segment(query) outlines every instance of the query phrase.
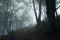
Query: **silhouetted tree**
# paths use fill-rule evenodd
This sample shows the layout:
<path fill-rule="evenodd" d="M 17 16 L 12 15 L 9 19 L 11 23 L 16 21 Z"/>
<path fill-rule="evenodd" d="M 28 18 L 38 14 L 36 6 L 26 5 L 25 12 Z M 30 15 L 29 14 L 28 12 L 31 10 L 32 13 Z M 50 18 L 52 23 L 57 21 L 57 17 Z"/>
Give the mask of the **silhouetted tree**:
<path fill-rule="evenodd" d="M 46 1 L 46 5 L 47 13 L 46 13 L 48 18 L 48 22 L 50 27 L 49 28 L 50 32 L 55 32 L 56 28 L 56 23 L 55 16 L 56 4 L 56 0 L 44 0 Z"/>

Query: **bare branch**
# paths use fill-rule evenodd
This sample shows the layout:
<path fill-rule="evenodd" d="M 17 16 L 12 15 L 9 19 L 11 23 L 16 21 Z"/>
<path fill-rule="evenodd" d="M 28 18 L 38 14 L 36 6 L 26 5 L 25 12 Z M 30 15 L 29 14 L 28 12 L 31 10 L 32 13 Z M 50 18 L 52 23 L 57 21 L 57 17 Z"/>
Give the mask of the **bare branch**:
<path fill-rule="evenodd" d="M 34 9 L 36 20 L 36 22 L 38 18 L 37 17 L 37 12 L 36 12 L 34 0 L 33 1 L 32 0 Z"/>
<path fill-rule="evenodd" d="M 60 6 L 56 8 L 56 10 L 60 8 Z"/>
<path fill-rule="evenodd" d="M 39 15 L 38 18 L 40 22 L 41 20 L 41 0 L 39 0 Z"/>

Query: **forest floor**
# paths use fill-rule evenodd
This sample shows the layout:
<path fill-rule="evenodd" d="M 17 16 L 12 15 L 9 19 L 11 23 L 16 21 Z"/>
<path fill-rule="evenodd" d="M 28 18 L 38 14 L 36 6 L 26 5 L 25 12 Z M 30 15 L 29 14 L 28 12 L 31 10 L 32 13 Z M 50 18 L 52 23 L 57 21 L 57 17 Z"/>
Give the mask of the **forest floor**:
<path fill-rule="evenodd" d="M 39 36 L 36 36 L 36 33 L 34 28 L 28 29 L 29 28 L 24 28 L 19 30 L 13 31 L 9 34 L 4 36 L 0 36 L 0 40 L 39 40 Z M 40 33 L 41 35 L 41 39 L 43 36 L 42 35 L 45 33 Z"/>
<path fill-rule="evenodd" d="M 1 35 L 0 40 L 60 40 L 60 33 L 55 33 L 51 35 L 47 34 L 49 33 L 43 32 L 38 32 L 37 30 L 37 32 L 32 29 L 28 29 L 24 28 L 26 29 L 17 30 L 12 32 L 8 35 L 2 36 Z M 32 30 L 33 30 L 33 31 L 32 32 Z"/>

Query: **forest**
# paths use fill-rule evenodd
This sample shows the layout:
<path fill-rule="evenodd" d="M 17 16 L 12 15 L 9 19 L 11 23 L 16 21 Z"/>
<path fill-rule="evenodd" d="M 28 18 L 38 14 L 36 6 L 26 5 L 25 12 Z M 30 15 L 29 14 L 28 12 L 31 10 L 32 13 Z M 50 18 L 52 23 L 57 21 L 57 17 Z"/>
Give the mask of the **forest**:
<path fill-rule="evenodd" d="M 0 40 L 60 40 L 60 0 L 0 0 Z"/>

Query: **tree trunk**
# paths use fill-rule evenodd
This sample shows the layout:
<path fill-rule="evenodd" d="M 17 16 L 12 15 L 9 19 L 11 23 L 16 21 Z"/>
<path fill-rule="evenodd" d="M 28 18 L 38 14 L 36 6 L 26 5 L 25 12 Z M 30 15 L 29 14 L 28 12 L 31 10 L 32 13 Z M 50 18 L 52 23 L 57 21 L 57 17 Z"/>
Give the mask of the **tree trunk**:
<path fill-rule="evenodd" d="M 38 20 L 38 24 L 42 23 L 41 22 L 41 0 L 39 0 L 39 11 Z"/>
<path fill-rule="evenodd" d="M 50 26 L 49 30 L 51 31 L 49 32 L 55 32 L 55 26 L 56 28 L 55 24 L 56 26 L 55 19 L 55 12 L 56 6 L 55 8 L 56 5 L 55 0 L 46 0 L 46 4 L 47 12 L 48 21 Z"/>

